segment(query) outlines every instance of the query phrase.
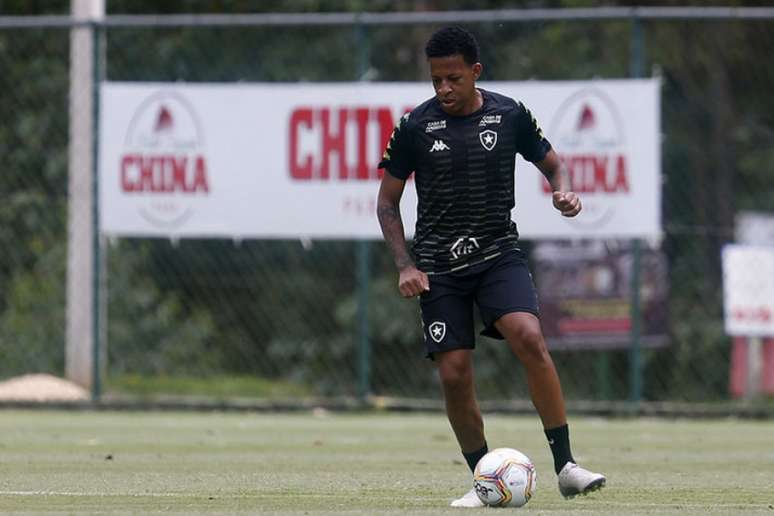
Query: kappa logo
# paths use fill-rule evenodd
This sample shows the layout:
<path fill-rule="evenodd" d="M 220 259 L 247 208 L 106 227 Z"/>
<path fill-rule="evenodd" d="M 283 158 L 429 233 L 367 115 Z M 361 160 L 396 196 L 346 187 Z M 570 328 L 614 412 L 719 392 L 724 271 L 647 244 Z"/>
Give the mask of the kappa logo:
<path fill-rule="evenodd" d="M 430 336 L 436 343 L 440 343 L 444 338 L 446 334 L 446 326 L 445 322 L 435 321 L 428 326 Z"/>
<path fill-rule="evenodd" d="M 490 130 L 486 130 L 479 133 L 479 138 L 482 145 L 487 151 L 491 151 L 495 146 L 497 142 L 497 132 Z"/>
<path fill-rule="evenodd" d="M 450 150 L 449 146 L 445 144 L 442 140 L 435 140 L 430 150 L 430 152 L 432 152 Z"/>

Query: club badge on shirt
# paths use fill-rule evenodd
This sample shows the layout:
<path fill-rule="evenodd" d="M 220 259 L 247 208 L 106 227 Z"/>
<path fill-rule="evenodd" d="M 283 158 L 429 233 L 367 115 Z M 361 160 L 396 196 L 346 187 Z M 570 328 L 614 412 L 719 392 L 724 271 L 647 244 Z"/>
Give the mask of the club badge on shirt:
<path fill-rule="evenodd" d="M 479 133 L 479 138 L 482 145 L 487 151 L 491 151 L 495 146 L 497 142 L 497 132 L 490 130 L 486 130 Z"/>

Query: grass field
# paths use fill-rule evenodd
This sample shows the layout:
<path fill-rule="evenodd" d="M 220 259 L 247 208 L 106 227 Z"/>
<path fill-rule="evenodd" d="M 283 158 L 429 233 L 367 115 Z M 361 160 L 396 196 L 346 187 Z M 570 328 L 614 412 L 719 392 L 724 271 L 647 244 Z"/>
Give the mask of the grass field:
<path fill-rule="evenodd" d="M 470 481 L 445 418 L 439 414 L 268 414 L 85 412 L 0 410 L 0 513 L 27 512 L 103 513 L 260 514 L 394 514 L 409 515 L 458 514 L 466 509 L 450 509 L 447 502 L 468 489 Z M 531 456 L 538 469 L 538 489 L 532 501 L 523 509 L 501 510 L 537 514 L 774 514 L 774 423 L 732 420 L 694 421 L 572 419 L 576 459 L 609 476 L 608 487 L 596 494 L 568 501 L 558 495 L 549 452 L 536 419 L 492 416 L 486 418 L 490 446 L 512 446 Z"/>

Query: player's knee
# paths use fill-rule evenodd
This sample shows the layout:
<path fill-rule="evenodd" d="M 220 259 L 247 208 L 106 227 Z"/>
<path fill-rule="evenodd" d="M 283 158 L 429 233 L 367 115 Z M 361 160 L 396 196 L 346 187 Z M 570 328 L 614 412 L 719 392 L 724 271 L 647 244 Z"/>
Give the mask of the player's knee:
<path fill-rule="evenodd" d="M 468 360 L 448 359 L 442 361 L 439 365 L 439 376 L 442 383 L 446 389 L 451 389 L 464 388 L 472 382 L 472 367 Z"/>
<path fill-rule="evenodd" d="M 516 329 L 511 336 L 509 343 L 516 354 L 520 359 L 528 361 L 545 361 L 548 357 L 548 353 L 542 333 L 539 328 L 535 328 L 530 326 L 523 326 Z"/>

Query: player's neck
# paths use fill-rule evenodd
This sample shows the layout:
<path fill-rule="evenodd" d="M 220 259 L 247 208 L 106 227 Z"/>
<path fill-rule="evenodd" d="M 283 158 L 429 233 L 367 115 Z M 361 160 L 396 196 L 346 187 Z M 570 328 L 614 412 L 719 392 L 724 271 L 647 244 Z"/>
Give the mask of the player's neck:
<path fill-rule="evenodd" d="M 469 103 L 465 105 L 465 107 L 460 114 L 460 116 L 467 116 L 474 113 L 482 108 L 483 104 L 483 96 L 481 92 L 475 87 L 474 94 Z"/>

